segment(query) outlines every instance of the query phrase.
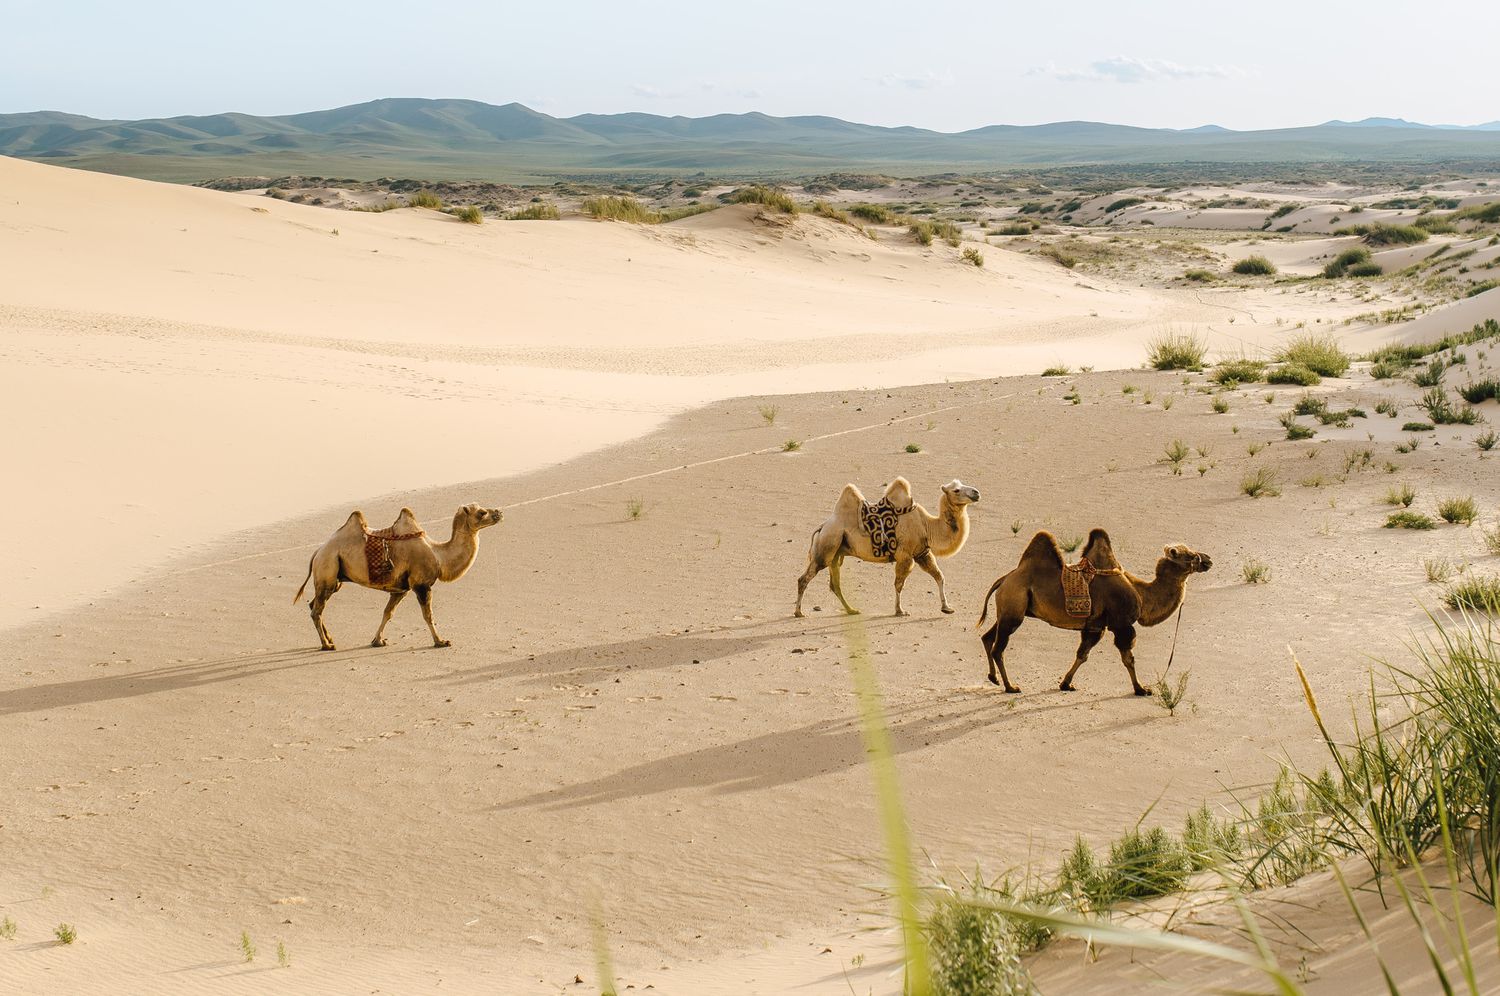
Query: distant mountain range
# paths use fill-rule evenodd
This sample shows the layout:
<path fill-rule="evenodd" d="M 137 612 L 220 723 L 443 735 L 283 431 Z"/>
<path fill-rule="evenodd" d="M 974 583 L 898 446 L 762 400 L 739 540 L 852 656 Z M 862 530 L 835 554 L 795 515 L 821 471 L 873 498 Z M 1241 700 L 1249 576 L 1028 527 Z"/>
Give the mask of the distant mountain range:
<path fill-rule="evenodd" d="M 912 127 L 878 127 L 821 116 L 775 117 L 754 112 L 693 118 L 633 113 L 556 118 L 516 103 L 493 105 L 469 100 L 392 98 L 328 110 L 281 116 L 258 116 L 236 113 L 125 121 L 46 111 L 0 115 L 0 154 L 118 173 L 184 181 L 235 175 L 305 174 L 366 179 L 394 175 L 515 181 L 604 174 L 808 175 L 838 169 L 912 174 L 1018 166 L 1085 164 L 1390 161 L 1423 162 L 1457 158 L 1500 161 L 1500 121 L 1469 127 L 1427 126 L 1384 117 L 1276 130 L 1234 131 L 1213 125 L 1184 130 L 1143 128 L 1079 121 L 1027 126 L 993 125 L 953 134 Z"/>
<path fill-rule="evenodd" d="M 1500 131 L 1500 120 L 1473 125 L 1432 125 L 1408 121 L 1400 118 L 1370 117 L 1358 121 L 1348 122 L 1340 120 L 1332 120 L 1324 124 L 1328 126 L 1339 127 L 1363 127 L 1463 131 Z"/>

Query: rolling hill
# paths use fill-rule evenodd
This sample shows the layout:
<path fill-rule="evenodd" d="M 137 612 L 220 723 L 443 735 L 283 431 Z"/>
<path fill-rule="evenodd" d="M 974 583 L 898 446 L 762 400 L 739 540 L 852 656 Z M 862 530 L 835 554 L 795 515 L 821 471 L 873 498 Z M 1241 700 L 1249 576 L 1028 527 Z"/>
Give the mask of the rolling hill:
<path fill-rule="evenodd" d="M 1260 131 L 1235 131 L 1213 126 L 1185 130 L 1153 129 L 1077 121 L 1030 126 L 992 125 L 958 133 L 860 124 L 824 116 L 776 117 L 760 113 L 724 114 L 695 118 L 633 113 L 556 118 L 516 103 L 495 105 L 469 100 L 392 98 L 332 109 L 274 117 L 234 113 L 125 121 L 46 111 L 0 115 L 0 154 L 154 179 L 193 181 L 229 175 L 305 173 L 366 179 L 389 175 L 534 181 L 564 176 L 706 172 L 718 175 L 801 175 L 834 169 L 861 169 L 908 174 L 1030 165 L 1267 162 L 1495 160 L 1500 167 L 1500 132 L 1484 126 L 1466 129 L 1415 126 L 1395 118 Z"/>

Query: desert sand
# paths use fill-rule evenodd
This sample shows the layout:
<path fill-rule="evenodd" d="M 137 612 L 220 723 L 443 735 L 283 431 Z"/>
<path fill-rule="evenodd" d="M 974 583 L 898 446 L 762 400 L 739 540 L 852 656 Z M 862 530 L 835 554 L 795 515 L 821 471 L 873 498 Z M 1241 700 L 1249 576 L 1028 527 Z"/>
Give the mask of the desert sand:
<path fill-rule="evenodd" d="M 1327 704 L 1361 695 L 1372 657 L 1392 656 L 1434 601 L 1421 558 L 1485 559 L 1472 530 L 1382 531 L 1381 493 L 1408 480 L 1423 498 L 1473 493 L 1490 518 L 1500 506 L 1500 478 L 1467 427 L 1444 427 L 1416 452 L 1395 456 L 1384 417 L 1290 443 L 1276 420 L 1301 389 L 1245 388 L 1215 415 L 1196 375 L 1134 371 L 1149 336 L 1167 327 L 1196 331 L 1224 351 L 1276 345 L 1299 322 L 1342 321 L 1363 306 L 1309 295 L 1143 288 L 996 251 L 978 271 L 948 249 L 881 244 L 816 218 L 780 223 L 738 206 L 654 229 L 582 221 L 464 226 L 437 212 L 347 213 L 0 160 L 1 389 L 24 475 L 12 491 L 14 581 L 6 586 L 0 712 L 10 804 L 0 819 L 0 903 L 21 929 L 0 951 L 0 975 L 26 992 L 564 992 L 594 984 L 592 919 L 601 919 L 621 984 L 670 994 L 899 991 L 870 784 L 845 659 L 851 625 L 867 637 L 886 701 L 914 836 L 935 869 L 1049 867 L 1077 835 L 1110 839 L 1147 811 L 1173 826 L 1190 806 L 1272 777 L 1282 756 L 1313 764 L 1321 750 L 1289 662 L 1293 648 Z M 1068 537 L 1105 525 L 1127 567 L 1146 575 L 1164 543 L 1183 542 L 1213 555 L 1216 569 L 1191 583 L 1175 660 L 1192 673 L 1190 704 L 1173 717 L 1133 695 L 1111 647 L 1097 649 L 1071 695 L 1055 690 L 1076 641 L 1032 621 L 1017 634 L 1007 661 L 1020 697 L 990 688 L 973 623 L 982 593 L 1040 527 Z M 341 650 L 319 654 L 305 607 L 290 604 L 311 552 L 358 505 L 380 526 L 408 505 L 443 539 L 454 508 L 470 500 L 507 509 L 466 578 L 435 593 L 435 613 L 453 648 L 433 650 L 414 604 L 401 606 L 382 650 L 367 648 L 384 596 L 346 586 L 326 616 Z M 849 563 L 844 588 L 865 615 L 846 622 L 819 578 L 804 621 L 790 618 L 808 536 L 848 480 L 871 492 L 900 474 L 929 508 L 954 476 L 982 491 L 968 547 L 942 565 L 958 615 L 945 617 L 924 574 L 907 583 L 908 618 L 890 618 L 890 568 Z M 1317 389 L 1339 404 L 1418 395 L 1358 372 Z M 1246 467 L 1276 466 L 1285 493 L 1251 501 L 1237 487 Z M 1163 666 L 1173 638 L 1166 626 L 1142 632 L 1137 654 L 1146 677 Z M 1077 991 L 1117 991 L 1051 952 L 1042 966 Z M 1339 328 L 1351 350 L 1399 336 L 1398 327 Z M 1181 476 L 1159 459 L 1174 438 L 1198 449 Z M 1269 564 L 1271 584 L 1243 585 L 1238 569 L 1251 556 Z M 1378 446 L 1377 464 L 1346 472 L 1346 453 Z M 58 921 L 79 928 L 74 946 L 51 942 Z M 1038 377 L 1053 362 L 1098 372 Z"/>

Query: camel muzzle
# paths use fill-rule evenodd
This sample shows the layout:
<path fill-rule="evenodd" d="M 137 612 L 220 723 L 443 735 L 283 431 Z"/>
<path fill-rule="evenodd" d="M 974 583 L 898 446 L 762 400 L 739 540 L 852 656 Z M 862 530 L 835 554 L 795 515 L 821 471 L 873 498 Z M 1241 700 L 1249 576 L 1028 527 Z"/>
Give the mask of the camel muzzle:
<path fill-rule="evenodd" d="M 976 488 L 968 487 L 963 490 L 965 495 L 971 503 L 976 503 L 980 501 L 980 493 Z"/>

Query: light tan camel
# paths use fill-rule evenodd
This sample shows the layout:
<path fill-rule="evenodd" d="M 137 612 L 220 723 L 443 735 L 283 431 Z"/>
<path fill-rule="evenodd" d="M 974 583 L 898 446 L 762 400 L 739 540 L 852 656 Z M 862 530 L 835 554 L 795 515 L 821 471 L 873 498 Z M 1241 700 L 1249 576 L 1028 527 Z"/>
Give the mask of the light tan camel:
<path fill-rule="evenodd" d="M 1002 658 L 1010 637 L 1027 617 L 1038 618 L 1056 628 L 1083 631 L 1074 663 L 1058 685 L 1062 691 L 1073 691 L 1073 678 L 1107 628 L 1112 634 L 1136 696 L 1151 695 L 1137 680 L 1133 651 L 1136 625 L 1155 626 L 1168 618 L 1181 606 L 1188 576 L 1211 569 L 1211 557 L 1179 544 L 1165 547 L 1154 578 L 1148 582 L 1118 567 L 1108 535 L 1097 527 L 1091 532 L 1082 557 L 1102 572 L 1090 580 L 1091 612 L 1084 618 L 1066 612 L 1062 582 L 1063 556 L 1053 535 L 1045 531 L 1036 533 L 1016 567 L 994 583 L 985 598 L 984 610 L 977 625 L 982 627 L 987 617 L 990 597 L 994 596 L 998 619 L 981 637 L 989 662 L 989 682 L 1002 685 L 1008 694 L 1021 691 L 1009 681 Z"/>
<path fill-rule="evenodd" d="M 955 479 L 943 486 L 938 516 L 934 516 L 912 501 L 910 484 L 902 477 L 889 484 L 883 499 L 902 512 L 896 517 L 893 554 L 878 555 L 870 534 L 860 520 L 864 497 L 853 484 L 846 485 L 829 518 L 812 533 L 806 569 L 799 578 L 795 617 L 803 617 L 802 602 L 807 586 L 823 568 L 830 570 L 830 588 L 847 614 L 859 614 L 842 595 L 840 569 L 845 556 L 852 556 L 870 563 L 895 563 L 895 616 L 909 615 L 901 606 L 901 592 L 914 564 L 936 580 L 942 612 L 953 613 L 946 599 L 943 577 L 935 558 L 954 556 L 963 546 L 970 530 L 966 506 L 980 500 L 979 491 Z"/>
<path fill-rule="evenodd" d="M 293 604 L 300 600 L 310 579 L 314 584 L 314 596 L 310 604 L 310 613 L 324 651 L 337 649 L 322 620 L 323 607 L 344 581 L 391 593 L 378 630 L 370 646 L 385 647 L 384 630 L 407 591 L 414 591 L 436 647 L 449 647 L 450 642 L 440 637 L 433 623 L 430 603 L 432 586 L 438 581 L 453 582 L 462 577 L 474 561 L 478 547 L 478 531 L 500 522 L 504 514 L 497 508 L 486 509 L 472 503 L 457 509 L 448 542 L 435 544 L 425 535 L 411 510 L 403 507 L 391 529 L 382 531 L 398 538 L 388 540 L 385 546 L 390 566 L 382 578 L 372 581 L 366 553 L 366 539 L 370 532 L 365 516 L 357 509 L 311 558 L 308 575 L 294 597 Z"/>

